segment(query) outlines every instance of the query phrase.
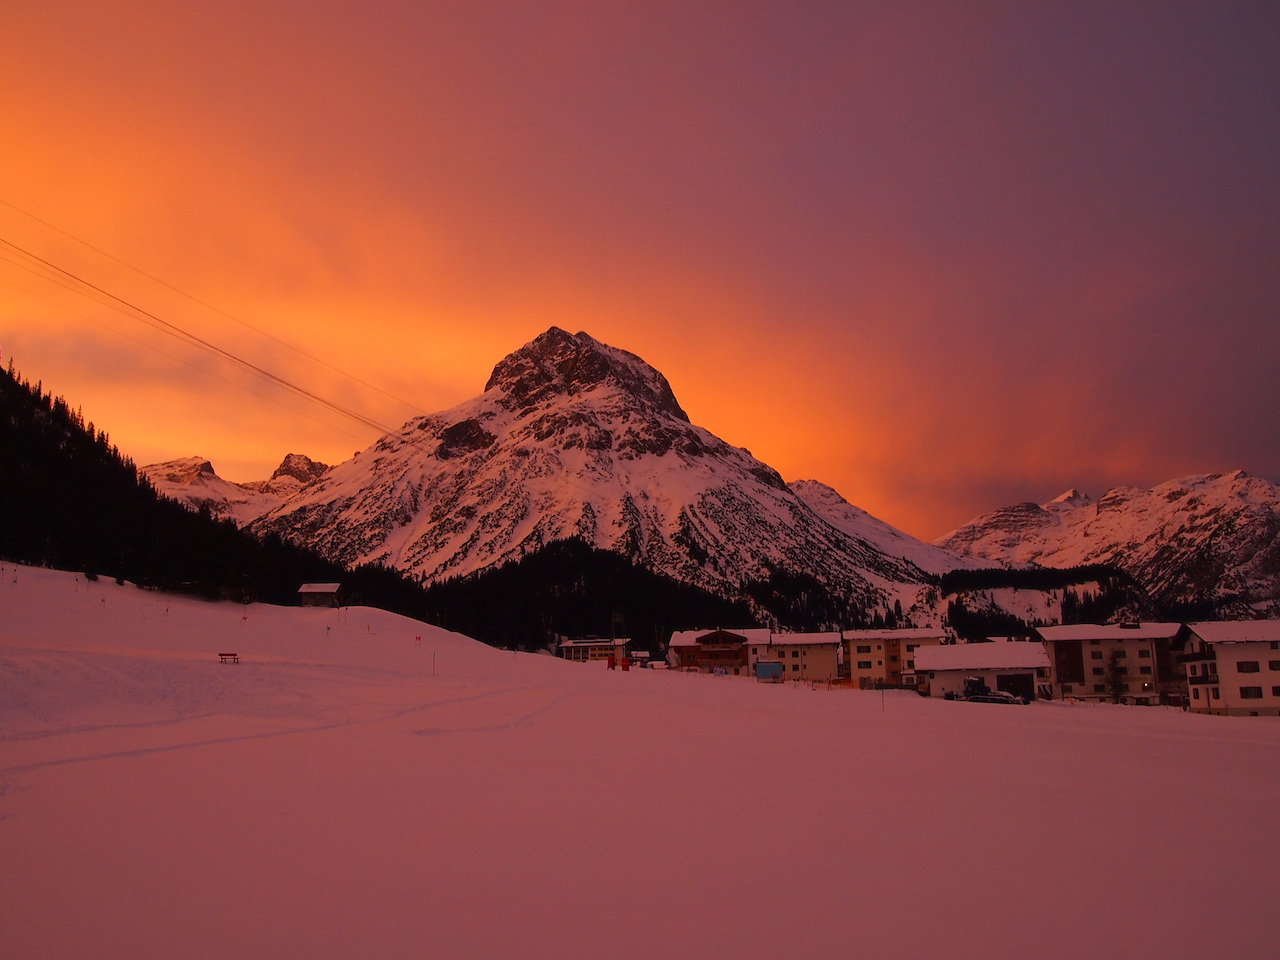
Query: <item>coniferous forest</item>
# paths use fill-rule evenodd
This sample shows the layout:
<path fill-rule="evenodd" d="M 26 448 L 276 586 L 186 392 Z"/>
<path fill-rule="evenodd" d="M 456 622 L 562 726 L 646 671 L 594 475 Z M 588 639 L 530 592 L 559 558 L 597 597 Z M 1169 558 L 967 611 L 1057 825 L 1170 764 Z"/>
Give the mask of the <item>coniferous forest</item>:
<path fill-rule="evenodd" d="M 340 580 L 344 571 L 310 553 L 273 538 L 258 540 L 239 531 L 233 523 L 193 512 L 159 495 L 131 461 L 110 443 L 109 436 L 64 401 L 19 378 L 11 367 L 0 379 L 0 553 L 9 560 L 131 581 L 143 586 L 196 593 L 204 596 L 290 602 L 302 582 Z"/>
<path fill-rule="evenodd" d="M 725 599 L 661 576 L 636 565 L 619 554 L 599 550 L 580 540 L 556 541 L 521 559 L 462 578 L 431 585 L 427 588 L 428 620 L 499 646 L 530 649 L 541 645 L 547 635 L 629 637 L 636 648 L 659 652 L 674 630 L 720 626 L 741 628 L 758 622 L 747 602 Z"/>

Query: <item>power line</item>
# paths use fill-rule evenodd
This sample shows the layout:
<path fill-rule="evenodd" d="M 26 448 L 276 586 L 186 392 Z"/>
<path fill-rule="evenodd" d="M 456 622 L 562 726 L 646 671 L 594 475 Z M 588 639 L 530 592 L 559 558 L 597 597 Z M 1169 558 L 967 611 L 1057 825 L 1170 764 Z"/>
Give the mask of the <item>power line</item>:
<path fill-rule="evenodd" d="M 362 425 L 384 434 L 393 433 L 394 428 L 347 407 L 325 398 L 297 384 L 212 343 L 112 293 L 0 236 L 0 243 L 54 273 L 56 278 L 63 277 L 130 311 L 143 322 L 181 341 L 194 346 L 296 394 L 314 402 Z M 34 273 L 38 272 L 21 264 L 16 264 Z"/>
<path fill-rule="evenodd" d="M 37 216 L 1 198 L 0 204 L 58 233 L 107 258 L 221 316 L 234 322 L 319 364 L 420 414 L 426 415 L 428 412 L 407 401 L 320 358 L 211 304 L 206 301 L 171 284 Z"/>
<path fill-rule="evenodd" d="M 129 335 L 100 320 L 72 309 L 6 278 L 0 278 L 0 281 L 35 298 L 63 310 L 80 319 L 103 328 L 120 337 L 193 369 L 206 376 L 247 392 L 251 395 L 288 411 L 293 414 L 307 419 L 359 441 L 361 437 L 331 423 L 284 403 L 280 400 L 254 390 L 177 355 L 163 350 L 154 344 Z M 7 257 L 0 256 L 5 261 L 21 267 L 20 263 Z M 65 289 L 72 290 L 70 286 L 66 284 Z"/>

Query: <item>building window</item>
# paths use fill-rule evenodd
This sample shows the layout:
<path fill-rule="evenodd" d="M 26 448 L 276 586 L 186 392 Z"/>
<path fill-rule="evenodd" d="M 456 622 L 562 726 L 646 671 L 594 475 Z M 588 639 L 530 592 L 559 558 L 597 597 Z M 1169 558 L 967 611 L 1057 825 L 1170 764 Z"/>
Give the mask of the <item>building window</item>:
<path fill-rule="evenodd" d="M 1104 659 L 1101 651 L 1091 651 L 1090 655 L 1091 659 L 1098 660 Z"/>
<path fill-rule="evenodd" d="M 1114 657 L 1118 659 L 1126 658 L 1127 654 L 1126 651 L 1122 649 L 1118 649 L 1114 651 Z"/>
<path fill-rule="evenodd" d="M 798 659 L 800 654 L 799 650 L 794 650 L 794 648 L 791 652 L 791 657 L 794 659 Z"/>
<path fill-rule="evenodd" d="M 1280 686 L 1273 686 L 1271 691 L 1273 697 L 1280 697 Z"/>
<path fill-rule="evenodd" d="M 1220 699 L 1219 687 L 1212 687 L 1211 690 L 1211 699 Z"/>
<path fill-rule="evenodd" d="M 1273 660 L 1269 662 L 1269 670 L 1274 671 L 1280 671 L 1280 660 Z"/>
<path fill-rule="evenodd" d="M 1193 695 L 1193 699 L 1200 699 L 1200 692 L 1199 687 L 1195 687 L 1192 691 Z"/>
<path fill-rule="evenodd" d="M 906 653 L 912 653 L 916 649 L 918 645 L 912 644 L 906 644 Z"/>
<path fill-rule="evenodd" d="M 1095 684 L 1093 687 L 1093 693 L 1106 693 L 1106 684 Z"/>
<path fill-rule="evenodd" d="M 1262 687 L 1258 686 L 1246 686 L 1240 688 L 1240 695 L 1241 699 L 1262 699 L 1263 695 Z"/>
<path fill-rule="evenodd" d="M 1193 677 L 1198 675 L 1198 665 L 1194 664 L 1190 664 L 1188 668 L 1188 675 Z"/>
<path fill-rule="evenodd" d="M 906 669 L 911 670 L 915 670 L 915 665 L 914 660 L 906 660 Z"/>
<path fill-rule="evenodd" d="M 871 654 L 871 649 L 870 645 L 858 645 L 856 648 L 856 653 L 861 654 Z"/>
<path fill-rule="evenodd" d="M 1260 671 L 1260 666 L 1258 661 L 1238 661 L 1236 666 L 1239 673 L 1256 673 Z"/>
<path fill-rule="evenodd" d="M 1151 651 L 1147 649 L 1143 649 L 1138 652 L 1138 656 L 1141 658 L 1151 658 Z"/>
<path fill-rule="evenodd" d="M 1103 676 L 1105 672 L 1103 667 L 1093 667 L 1092 670 L 1092 675 L 1097 676 Z"/>
<path fill-rule="evenodd" d="M 1139 670 L 1140 674 L 1148 675 L 1152 674 L 1152 667 L 1148 665 L 1140 665 Z"/>
<path fill-rule="evenodd" d="M 1114 668 L 1116 675 L 1126 676 L 1128 673 L 1128 668 L 1124 666 L 1116 666 Z"/>
<path fill-rule="evenodd" d="M 791 664 L 791 672 L 798 672 L 800 668 L 800 664 Z"/>
<path fill-rule="evenodd" d="M 872 664 L 871 661 L 857 661 L 857 669 L 864 670 L 868 670 L 872 668 Z"/>
<path fill-rule="evenodd" d="M 1088 641 L 1092 645 L 1098 645 L 1100 644 L 1100 640 L 1095 639 Z"/>

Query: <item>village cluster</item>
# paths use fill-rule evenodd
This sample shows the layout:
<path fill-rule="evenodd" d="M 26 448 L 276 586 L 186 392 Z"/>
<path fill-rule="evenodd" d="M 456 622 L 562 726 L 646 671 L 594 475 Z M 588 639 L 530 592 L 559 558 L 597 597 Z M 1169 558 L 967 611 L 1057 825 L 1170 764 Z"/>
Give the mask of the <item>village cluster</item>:
<path fill-rule="evenodd" d="M 1140 622 L 1039 627 L 1024 636 L 959 642 L 944 629 L 881 629 L 779 634 L 766 628 L 685 630 L 672 633 L 662 668 L 747 677 L 766 682 L 796 682 L 857 689 L 909 688 L 924 695 L 957 698 L 982 688 L 1007 694 L 1018 702 L 1050 699 L 1179 706 L 1194 712 L 1235 716 L 1280 716 L 1280 620 L 1179 623 Z M 648 655 L 631 651 L 628 639 L 561 639 L 558 654 L 569 660 L 609 660 L 611 665 L 648 665 Z"/>

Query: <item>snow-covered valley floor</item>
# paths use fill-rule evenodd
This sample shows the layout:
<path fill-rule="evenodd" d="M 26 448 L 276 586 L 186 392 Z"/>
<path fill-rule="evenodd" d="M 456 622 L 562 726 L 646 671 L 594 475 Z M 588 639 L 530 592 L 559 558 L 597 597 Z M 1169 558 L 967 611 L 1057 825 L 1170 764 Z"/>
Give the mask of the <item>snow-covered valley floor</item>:
<path fill-rule="evenodd" d="M 205 603 L 8 564 L 0 581 L 0 958 L 93 958 L 564 958 L 1173 957 L 1274 958 L 1278 953 L 1280 722 L 1200 717 L 1169 710 L 1051 704 L 1011 707 L 846 691 L 832 692 L 657 671 L 617 671 L 497 650 L 375 609 L 314 610 Z M 219 664 L 217 653 L 235 651 L 240 664 Z"/>

